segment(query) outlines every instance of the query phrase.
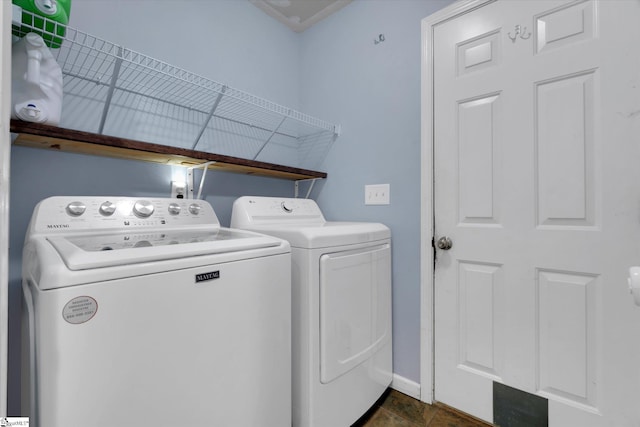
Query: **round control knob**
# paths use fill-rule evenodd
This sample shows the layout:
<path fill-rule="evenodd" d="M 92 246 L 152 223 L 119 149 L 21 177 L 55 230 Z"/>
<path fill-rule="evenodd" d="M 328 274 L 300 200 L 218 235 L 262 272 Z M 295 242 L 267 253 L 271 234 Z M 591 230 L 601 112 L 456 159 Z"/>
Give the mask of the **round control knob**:
<path fill-rule="evenodd" d="M 116 208 L 116 204 L 112 202 L 108 201 L 102 203 L 99 208 L 99 212 L 104 216 L 109 216 L 113 214 L 115 212 Z"/>
<path fill-rule="evenodd" d="M 200 211 L 201 208 L 199 204 L 195 203 L 192 203 L 189 207 L 189 212 L 194 215 L 198 215 Z"/>
<path fill-rule="evenodd" d="M 181 209 L 180 205 L 176 203 L 170 203 L 168 207 L 168 212 L 172 215 L 177 215 L 180 213 Z"/>
<path fill-rule="evenodd" d="M 135 215 L 142 218 L 146 218 L 152 215 L 154 211 L 154 207 L 152 203 L 148 201 L 144 200 L 138 200 L 133 207 L 133 211 Z"/>
<path fill-rule="evenodd" d="M 86 209 L 86 205 L 81 202 L 72 202 L 67 205 L 66 209 L 68 214 L 72 216 L 78 216 L 82 215 L 85 211 Z"/>
<path fill-rule="evenodd" d="M 282 209 L 286 212 L 289 213 L 293 212 L 293 208 L 288 206 L 287 202 L 284 202 L 284 200 L 281 204 Z"/>

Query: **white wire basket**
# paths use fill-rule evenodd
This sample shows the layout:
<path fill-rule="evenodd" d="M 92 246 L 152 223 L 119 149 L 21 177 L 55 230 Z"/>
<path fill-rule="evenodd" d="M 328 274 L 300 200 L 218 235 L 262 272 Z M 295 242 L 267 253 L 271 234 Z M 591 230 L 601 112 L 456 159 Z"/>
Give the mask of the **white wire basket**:
<path fill-rule="evenodd" d="M 13 34 L 19 38 L 30 32 L 36 32 L 46 40 L 53 41 L 51 50 L 62 70 L 64 89 L 62 116 L 60 127 L 253 160 L 311 170 L 318 168 L 340 132 L 340 126 L 332 124 L 222 84 L 70 27 L 23 10 L 17 17 L 14 9 Z"/>

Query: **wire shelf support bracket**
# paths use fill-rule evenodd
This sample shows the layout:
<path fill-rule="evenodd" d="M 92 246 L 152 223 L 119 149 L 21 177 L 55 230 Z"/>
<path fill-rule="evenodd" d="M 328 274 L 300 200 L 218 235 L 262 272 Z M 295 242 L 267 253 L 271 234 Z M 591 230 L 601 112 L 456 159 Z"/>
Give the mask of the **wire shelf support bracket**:
<path fill-rule="evenodd" d="M 216 98 L 209 114 L 206 120 L 200 130 L 192 147 L 193 150 L 195 150 L 200 140 L 216 110 L 228 86 L 223 86 L 220 92 Z"/>
<path fill-rule="evenodd" d="M 118 77 L 122 63 L 122 48 L 118 46 L 117 52 L 117 56 L 114 63 L 113 74 L 112 72 L 111 80 L 106 98 L 97 133 L 102 134 L 104 130 L 104 126 L 106 121 L 113 96 L 115 90 Z"/>
<path fill-rule="evenodd" d="M 321 178 L 309 178 L 311 179 L 306 179 L 298 180 L 294 181 L 294 198 L 299 198 L 300 186 L 298 185 L 302 182 L 305 182 L 310 181 L 310 184 L 307 190 L 306 194 L 304 198 L 307 199 L 309 198 L 312 190 L 316 181 Z"/>

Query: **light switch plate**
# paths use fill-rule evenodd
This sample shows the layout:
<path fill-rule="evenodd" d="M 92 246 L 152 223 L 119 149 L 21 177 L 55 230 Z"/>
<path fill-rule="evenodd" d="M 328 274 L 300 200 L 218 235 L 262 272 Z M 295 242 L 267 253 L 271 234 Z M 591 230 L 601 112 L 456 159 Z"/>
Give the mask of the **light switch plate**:
<path fill-rule="evenodd" d="M 374 185 L 365 185 L 365 205 L 390 205 L 390 184 L 376 184 Z"/>

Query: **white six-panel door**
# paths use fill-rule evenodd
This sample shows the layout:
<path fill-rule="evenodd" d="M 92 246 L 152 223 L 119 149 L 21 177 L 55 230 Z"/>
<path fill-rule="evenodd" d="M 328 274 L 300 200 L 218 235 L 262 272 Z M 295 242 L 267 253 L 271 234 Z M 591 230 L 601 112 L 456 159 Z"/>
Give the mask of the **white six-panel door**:
<path fill-rule="evenodd" d="M 640 308 L 634 306 L 626 285 L 627 268 L 640 262 L 640 30 L 640 0 L 567 1 L 563 0 L 499 0 L 432 26 L 434 214 L 435 239 L 448 235 L 454 244 L 450 250 L 436 249 L 435 280 L 435 358 L 434 399 L 489 421 L 493 421 L 492 382 L 496 381 L 549 399 L 549 425 L 553 427 L 640 426 Z"/>

